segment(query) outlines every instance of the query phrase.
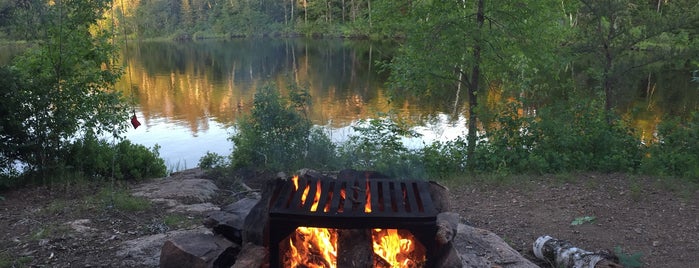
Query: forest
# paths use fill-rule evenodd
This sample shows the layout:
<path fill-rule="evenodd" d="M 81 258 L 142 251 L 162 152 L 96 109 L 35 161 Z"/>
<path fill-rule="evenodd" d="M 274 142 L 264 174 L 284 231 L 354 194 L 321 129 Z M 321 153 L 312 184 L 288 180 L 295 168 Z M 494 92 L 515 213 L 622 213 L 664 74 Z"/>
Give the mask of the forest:
<path fill-rule="evenodd" d="M 94 149 L 108 144 L 95 140 L 94 129 L 119 136 L 121 130 L 110 127 L 129 116 L 127 109 L 108 88 L 122 73 L 115 63 L 115 46 L 121 41 L 139 39 L 195 40 L 208 38 L 289 37 L 295 36 L 388 39 L 397 41 L 398 50 L 392 59 L 376 63 L 390 74 L 388 83 L 396 99 L 409 96 L 467 102 L 468 135 L 456 141 L 432 144 L 417 152 L 410 152 L 396 143 L 396 136 L 407 135 L 394 121 L 378 120 L 358 132 L 365 134 L 334 152 L 349 159 L 366 157 L 357 168 L 390 167 L 395 171 L 403 168 L 380 161 L 402 161 L 404 167 L 420 162 L 422 171 L 433 177 L 463 172 L 542 173 L 580 171 L 637 172 L 699 179 L 699 116 L 696 102 L 680 104 L 662 119 L 651 139 L 640 141 L 628 118 L 617 110 L 635 93 L 638 81 L 656 82 L 653 73 L 664 70 L 686 71 L 686 80 L 697 80 L 699 38 L 699 2 L 687 0 L 636 0 L 488 1 L 288 0 L 114 0 L 24 0 L 20 1 L 0 0 L 0 38 L 6 42 L 29 42 L 31 51 L 3 69 L 3 94 L 9 98 L 2 110 L 3 170 L 10 170 L 17 160 L 28 164 L 30 171 L 52 167 L 79 166 L 105 176 L 114 170 L 83 159 L 80 154 L 98 154 Z M 251 127 L 251 132 L 230 138 L 238 149 L 248 146 L 260 148 L 262 133 L 292 131 L 297 137 L 285 136 L 296 151 L 302 143 L 310 142 L 305 124 L 287 126 L 282 122 L 256 124 L 254 112 L 249 122 L 241 122 L 239 128 Z M 230 157 L 234 165 L 252 164 L 260 156 L 240 150 Z M 303 105 L 260 95 L 286 109 Z M 290 162 L 269 166 L 281 169 L 296 168 Z M 60 159 L 67 150 L 75 158 Z M 363 154 L 368 147 L 380 154 Z M 137 153 L 149 154 L 146 148 L 137 148 Z M 283 108 L 267 112 L 285 113 Z M 63 112 L 60 123 L 54 119 Z M 256 129 L 266 124 L 269 129 Z"/>

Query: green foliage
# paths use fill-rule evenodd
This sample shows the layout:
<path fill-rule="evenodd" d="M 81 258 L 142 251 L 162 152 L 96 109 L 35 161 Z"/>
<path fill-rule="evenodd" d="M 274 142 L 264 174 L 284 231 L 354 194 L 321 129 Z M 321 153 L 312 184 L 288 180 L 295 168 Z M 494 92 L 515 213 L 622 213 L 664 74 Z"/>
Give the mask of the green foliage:
<path fill-rule="evenodd" d="M 278 89 L 271 85 L 265 85 L 256 92 L 253 107 L 250 115 L 244 117 L 236 122 L 236 132 L 230 139 L 234 144 L 234 149 L 230 159 L 233 168 L 254 167 L 264 170 L 281 171 L 288 171 L 302 167 L 308 167 L 309 162 L 321 165 L 332 162 L 332 143 L 319 131 L 311 132 L 311 122 L 304 116 L 306 107 L 310 98 L 306 90 L 294 86 L 288 87 L 291 102 L 281 96 Z"/>
<path fill-rule="evenodd" d="M 109 134 L 119 135 L 127 121 L 128 116 L 121 95 L 110 89 L 121 74 L 120 70 L 113 67 L 115 48 L 109 40 L 109 33 L 93 27 L 110 4 L 108 0 L 76 0 L 58 3 L 46 7 L 44 15 L 39 26 L 45 30 L 45 39 L 16 59 L 12 66 L 2 68 L 1 74 L 0 95 L 3 99 L 3 106 L 0 110 L 1 121 L 0 132 L 1 146 L 0 168 L 4 171 L 12 172 L 17 163 L 22 163 L 27 171 L 35 171 L 47 174 L 50 170 L 60 168 L 69 141 L 77 136 Z"/>
<path fill-rule="evenodd" d="M 71 167 L 75 170 L 89 177 L 106 178 L 112 178 L 123 180 L 135 180 L 156 177 L 161 177 L 166 175 L 166 168 L 163 159 L 159 157 L 159 148 L 156 144 L 155 148 L 149 149 L 142 145 L 134 144 L 127 140 L 120 141 L 118 144 L 113 145 L 104 140 L 99 140 L 92 136 L 88 136 L 84 138 L 76 141 L 68 146 L 65 161 L 65 165 Z"/>
<path fill-rule="evenodd" d="M 630 254 L 625 254 L 620 246 L 616 246 L 614 249 L 614 254 L 619 258 L 619 262 L 624 266 L 622 267 L 631 268 L 638 268 L 643 267 L 643 262 L 639 259 L 644 255 L 640 252 L 638 252 L 628 255 Z"/>
<path fill-rule="evenodd" d="M 420 135 L 412 131 L 389 116 L 385 116 L 380 118 L 368 120 L 360 120 L 357 125 L 353 126 L 353 130 L 358 134 L 350 136 L 348 141 L 343 144 L 340 148 L 340 157 L 343 162 L 343 167 L 352 168 L 362 170 L 375 170 L 386 174 L 393 177 L 425 178 L 424 169 L 418 154 L 407 149 L 401 141 L 401 137 L 416 137 Z"/>
<path fill-rule="evenodd" d="M 422 150 L 422 161 L 424 164 L 425 170 L 430 178 L 446 178 L 455 174 L 459 174 L 466 171 L 466 163 L 467 159 L 466 150 L 466 142 L 461 136 L 455 140 L 443 142 L 437 141 L 424 147 Z"/>
<path fill-rule="evenodd" d="M 101 191 L 90 197 L 88 199 L 90 203 L 98 203 L 107 208 L 115 209 L 120 211 L 137 212 L 146 210 L 151 208 L 151 203 L 148 199 L 141 197 L 136 197 L 131 195 L 127 189 L 111 189 L 103 188 Z"/>
<path fill-rule="evenodd" d="M 212 152 L 207 152 L 205 155 L 200 158 L 198 165 L 199 168 L 207 170 L 219 168 L 223 167 L 228 166 L 228 164 L 225 157 Z"/>
<path fill-rule="evenodd" d="M 643 171 L 650 174 L 659 175 L 685 177 L 699 183 L 699 113 L 695 112 L 684 122 L 678 118 L 674 118 L 663 120 L 658 127 L 657 136 L 658 141 L 650 145 L 647 156 L 643 159 L 642 167 Z"/>
<path fill-rule="evenodd" d="M 475 161 L 477 169 L 486 172 L 496 171 L 502 174 L 521 173 L 552 173 L 578 171 L 632 172 L 638 169 L 643 149 L 631 130 L 620 121 L 610 126 L 606 121 L 603 110 L 594 100 L 579 99 L 568 103 L 561 102 L 540 108 L 537 115 L 518 114 L 522 107 L 520 102 L 511 102 L 496 113 L 492 126 L 488 129 L 485 139 L 478 143 Z"/>

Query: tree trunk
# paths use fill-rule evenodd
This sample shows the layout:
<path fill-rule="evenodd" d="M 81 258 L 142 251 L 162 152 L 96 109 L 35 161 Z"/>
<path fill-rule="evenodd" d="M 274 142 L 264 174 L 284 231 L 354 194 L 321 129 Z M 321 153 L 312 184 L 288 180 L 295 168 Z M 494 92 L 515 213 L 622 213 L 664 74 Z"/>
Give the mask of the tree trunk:
<path fill-rule="evenodd" d="M 469 107 L 469 118 L 467 144 L 467 166 L 469 171 L 474 171 L 475 167 L 472 160 L 474 159 L 475 153 L 475 148 L 477 140 L 477 121 L 476 109 L 478 105 L 477 94 L 479 85 L 481 53 L 481 38 L 480 34 L 484 21 L 484 0 L 477 0 L 477 13 L 476 20 L 479 34 L 476 38 L 473 53 L 473 66 L 471 72 L 471 80 L 468 87 Z"/>

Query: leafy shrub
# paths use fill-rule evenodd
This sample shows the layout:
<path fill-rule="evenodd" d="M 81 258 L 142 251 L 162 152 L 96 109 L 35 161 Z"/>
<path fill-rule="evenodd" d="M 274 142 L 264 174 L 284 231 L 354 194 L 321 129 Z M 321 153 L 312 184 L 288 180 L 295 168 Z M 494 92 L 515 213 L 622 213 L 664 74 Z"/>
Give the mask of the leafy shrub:
<path fill-rule="evenodd" d="M 166 176 L 166 167 L 163 159 L 159 157 L 159 145 L 149 150 L 146 146 L 131 143 L 129 140 L 124 140 L 115 145 L 109 144 L 107 141 L 98 139 L 93 136 L 88 136 L 73 143 L 68 147 L 65 161 L 65 165 L 74 169 L 89 177 L 113 177 L 122 180 L 129 180 Z"/>
<path fill-rule="evenodd" d="M 691 113 L 690 118 L 683 124 L 679 118 L 665 120 L 658 126 L 657 137 L 657 141 L 649 146 L 647 157 L 643 159 L 643 163 L 642 167 L 643 171 L 650 174 L 659 175 L 685 177 L 697 182 L 699 182 L 699 113 Z"/>
<path fill-rule="evenodd" d="M 517 173 L 551 173 L 577 171 L 630 172 L 639 168 L 642 152 L 641 145 L 630 128 L 626 127 L 623 122 L 618 120 L 610 125 L 607 121 L 604 111 L 594 100 L 576 100 L 571 103 L 562 102 L 538 109 L 536 115 L 524 113 L 520 102 L 510 102 L 494 114 L 494 122 L 476 148 L 475 164 L 477 170 L 504 174 Z"/>
<path fill-rule="evenodd" d="M 421 162 L 421 158 L 418 153 L 408 150 L 401 141 L 401 137 L 415 137 L 420 135 L 395 122 L 391 117 L 385 116 L 386 117 L 368 120 L 360 120 L 358 124 L 353 126 L 353 130 L 359 135 L 351 135 L 348 141 L 341 145 L 339 152 L 344 167 L 349 167 L 357 169 L 374 170 L 381 172 L 393 177 L 408 177 L 417 178 L 425 176 L 424 166 Z"/>
<path fill-rule="evenodd" d="M 285 99 L 280 95 L 279 90 L 272 85 L 265 85 L 256 92 L 253 107 L 250 115 L 245 116 L 236 123 L 236 132 L 230 139 L 234 144 L 234 149 L 230 157 L 232 168 L 254 167 L 264 170 L 287 171 L 303 167 L 308 167 L 329 165 L 334 157 L 334 149 L 329 139 L 320 131 L 311 131 L 311 123 L 305 116 L 305 107 L 309 104 L 310 96 L 305 89 L 300 89 L 295 85 L 288 87 L 289 98 Z"/>
<path fill-rule="evenodd" d="M 546 160 L 551 166 L 548 172 L 565 171 L 576 171 L 631 172 L 637 169 L 640 163 L 642 152 L 641 143 L 636 137 L 632 129 L 628 127 L 620 120 L 614 120 L 612 124 L 608 123 L 603 108 L 594 101 L 577 101 L 568 106 L 564 104 L 555 105 L 541 110 L 541 120 L 535 125 L 537 147 L 533 153 Z"/>
<path fill-rule="evenodd" d="M 443 178 L 453 174 L 460 173 L 466 171 L 467 151 L 467 144 L 465 138 L 460 137 L 455 140 L 443 142 L 437 141 L 428 145 L 422 149 L 422 157 L 426 172 L 431 177 Z"/>
<path fill-rule="evenodd" d="M 208 152 L 205 155 L 200 158 L 198 165 L 199 168 L 207 170 L 223 167 L 227 166 L 228 164 L 225 157 L 214 153 L 206 151 Z"/>

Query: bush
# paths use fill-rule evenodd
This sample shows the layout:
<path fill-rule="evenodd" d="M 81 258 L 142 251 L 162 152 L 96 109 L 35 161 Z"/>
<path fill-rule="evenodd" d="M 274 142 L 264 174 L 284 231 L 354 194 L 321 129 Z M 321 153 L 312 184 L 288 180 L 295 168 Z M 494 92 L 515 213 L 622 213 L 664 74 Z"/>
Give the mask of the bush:
<path fill-rule="evenodd" d="M 699 183 L 699 113 L 696 112 L 691 114 L 690 118 L 684 123 L 678 118 L 664 120 L 658 127 L 657 136 L 657 141 L 649 146 L 648 153 L 643 160 L 642 169 L 645 173 L 656 175 L 684 177 Z"/>
<path fill-rule="evenodd" d="M 207 170 L 219 168 L 223 167 L 228 166 L 228 164 L 225 157 L 214 153 L 206 151 L 208 152 L 205 155 L 200 158 L 198 165 L 199 168 Z"/>
<path fill-rule="evenodd" d="M 149 149 L 145 146 L 131 143 L 129 140 L 124 140 L 115 145 L 110 144 L 104 140 L 99 140 L 92 136 L 88 136 L 71 144 L 68 149 L 65 165 L 90 177 L 113 177 L 120 180 L 130 180 L 157 177 L 161 177 L 166 175 L 166 167 L 163 159 L 159 157 L 158 146 L 156 145 L 153 149 Z"/>
<path fill-rule="evenodd" d="M 275 171 L 288 171 L 304 167 L 313 167 L 332 166 L 334 155 L 334 149 L 332 143 L 321 131 L 311 131 L 311 123 L 305 116 L 305 110 L 310 101 L 310 96 L 305 89 L 299 89 L 295 84 L 286 89 L 290 92 L 288 99 L 283 98 L 273 85 L 265 85 L 256 92 L 254 99 L 254 105 L 250 115 L 245 116 L 236 122 L 236 132 L 230 139 L 234 144 L 234 148 L 230 158 L 232 168 L 254 167 L 262 170 Z"/>
<path fill-rule="evenodd" d="M 520 102 L 510 102 L 494 114 L 494 122 L 484 138 L 477 145 L 474 163 L 478 171 L 495 172 L 507 174 L 516 173 L 550 173 L 580 171 L 631 172 L 638 169 L 642 153 L 641 145 L 630 128 L 626 127 L 624 122 L 618 120 L 611 124 L 607 122 L 603 108 L 593 100 L 577 100 L 570 103 L 559 103 L 538 109 L 536 116 L 522 113 L 523 109 Z"/>
<path fill-rule="evenodd" d="M 451 175 L 466 172 L 467 150 L 466 141 L 464 138 L 460 137 L 455 140 L 443 142 L 437 141 L 427 146 L 422 149 L 422 157 L 426 172 L 430 177 L 445 178 Z"/>
<path fill-rule="evenodd" d="M 340 159 L 342 159 L 343 167 L 365 170 L 376 170 L 392 177 L 401 178 L 420 178 L 426 176 L 425 170 L 418 152 L 414 152 L 407 149 L 401 141 L 401 137 L 415 137 L 420 135 L 411 131 L 388 116 L 382 118 L 367 120 L 360 120 L 358 124 L 353 126 L 353 130 L 359 135 L 352 135 L 340 148 Z"/>

